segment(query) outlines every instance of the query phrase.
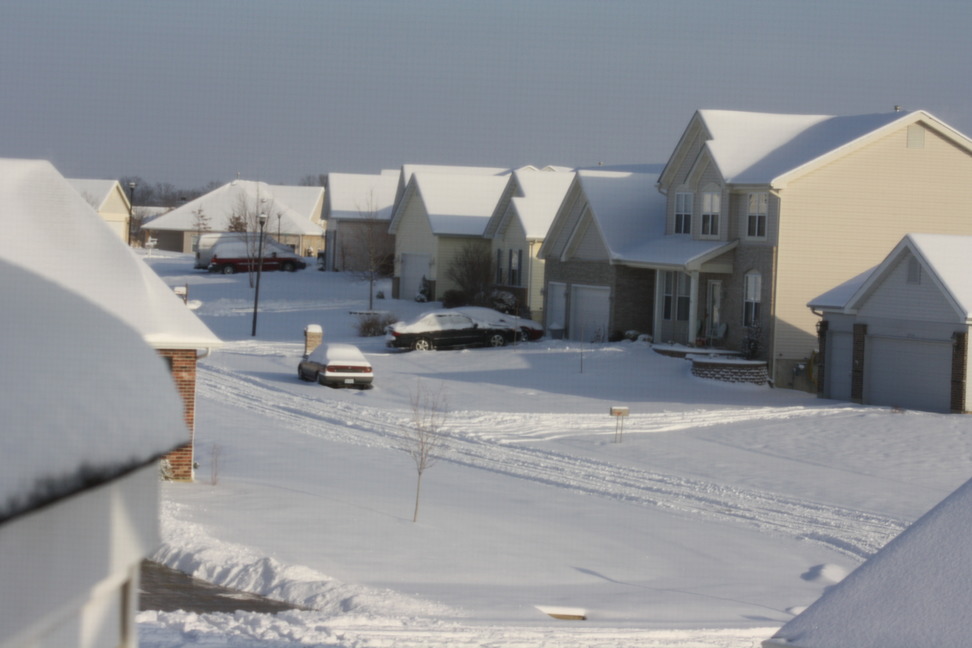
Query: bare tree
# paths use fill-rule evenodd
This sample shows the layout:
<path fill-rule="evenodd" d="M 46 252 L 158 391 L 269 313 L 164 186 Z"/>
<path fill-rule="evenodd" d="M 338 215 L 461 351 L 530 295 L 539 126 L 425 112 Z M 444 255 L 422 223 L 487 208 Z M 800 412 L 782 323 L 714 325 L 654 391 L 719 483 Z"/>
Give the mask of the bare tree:
<path fill-rule="evenodd" d="M 424 472 L 438 460 L 437 451 L 441 445 L 444 437 L 442 429 L 447 417 L 447 400 L 441 387 L 432 392 L 420 382 L 416 382 L 416 390 L 411 393 L 412 420 L 406 435 L 406 450 L 413 459 L 417 472 L 417 477 L 413 523 L 418 520 L 422 479 Z"/>
<path fill-rule="evenodd" d="M 201 206 L 192 211 L 193 215 L 193 225 L 196 232 L 196 246 L 198 250 L 199 241 L 203 233 L 211 230 L 211 218 L 206 214 Z"/>
<path fill-rule="evenodd" d="M 492 263 L 489 249 L 481 245 L 467 243 L 457 254 L 446 270 L 446 276 L 457 285 L 466 296 L 469 301 L 475 303 L 486 291 L 491 284 L 492 272 Z"/>
<path fill-rule="evenodd" d="M 355 274 L 369 282 L 369 311 L 374 309 L 375 286 L 378 280 L 393 273 L 394 239 L 387 233 L 388 222 L 379 218 L 375 199 L 373 193 L 369 197 L 366 208 L 358 208 L 359 218 L 350 241 L 341 241 L 343 262 L 347 264 L 350 256 L 350 266 Z"/>
<path fill-rule="evenodd" d="M 327 174 L 310 174 L 301 178 L 297 185 L 302 186 L 317 186 L 324 187 L 326 186 Z"/>

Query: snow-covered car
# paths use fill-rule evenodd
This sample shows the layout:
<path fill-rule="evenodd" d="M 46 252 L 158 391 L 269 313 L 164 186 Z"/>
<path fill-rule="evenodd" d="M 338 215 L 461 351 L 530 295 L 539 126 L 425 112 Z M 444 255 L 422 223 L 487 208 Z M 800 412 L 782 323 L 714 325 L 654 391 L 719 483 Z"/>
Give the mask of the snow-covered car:
<path fill-rule="evenodd" d="M 491 315 L 487 317 L 476 316 L 458 308 L 437 310 L 424 313 L 414 320 L 395 322 L 386 328 L 386 346 L 418 350 L 427 350 L 476 346 L 504 346 L 515 339 L 517 330 L 512 326 Z M 489 309 L 481 309 L 490 313 L 495 313 Z"/>
<path fill-rule="evenodd" d="M 543 325 L 535 321 L 503 313 L 490 308 L 468 306 L 466 307 L 458 307 L 452 310 L 464 313 L 475 320 L 489 322 L 495 326 L 519 331 L 518 340 L 524 340 L 535 341 L 544 336 L 544 329 Z"/>
<path fill-rule="evenodd" d="M 299 363 L 297 372 L 299 379 L 307 381 L 316 381 L 320 384 L 334 387 L 351 386 L 370 388 L 373 382 L 373 368 L 358 348 L 349 344 L 333 343 L 320 346 Z"/>
<path fill-rule="evenodd" d="M 210 272 L 217 272 L 225 274 L 230 274 L 258 269 L 259 259 L 250 257 L 245 242 L 219 243 L 212 247 L 211 261 L 208 268 Z M 270 271 L 281 270 L 290 272 L 306 268 L 306 263 L 303 259 L 292 252 L 279 249 L 265 249 L 262 264 L 262 271 Z"/>

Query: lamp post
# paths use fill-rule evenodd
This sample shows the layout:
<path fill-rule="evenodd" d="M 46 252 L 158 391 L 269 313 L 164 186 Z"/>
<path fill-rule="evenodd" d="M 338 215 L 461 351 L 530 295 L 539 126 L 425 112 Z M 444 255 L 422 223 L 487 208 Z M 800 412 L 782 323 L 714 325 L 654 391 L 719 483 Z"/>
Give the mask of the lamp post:
<path fill-rule="evenodd" d="M 263 239 L 265 226 L 268 218 L 265 213 L 260 213 L 258 217 L 260 231 L 258 239 L 258 248 L 257 252 L 259 258 L 257 268 L 257 276 L 255 288 L 255 292 L 253 316 L 251 337 L 256 335 L 259 294 L 260 288 L 260 281 L 262 273 L 263 257 Z"/>
<path fill-rule="evenodd" d="M 137 185 L 136 181 L 131 181 L 128 183 L 129 191 L 129 213 L 128 236 L 128 242 L 130 246 L 133 244 L 134 236 L 134 191 Z"/>

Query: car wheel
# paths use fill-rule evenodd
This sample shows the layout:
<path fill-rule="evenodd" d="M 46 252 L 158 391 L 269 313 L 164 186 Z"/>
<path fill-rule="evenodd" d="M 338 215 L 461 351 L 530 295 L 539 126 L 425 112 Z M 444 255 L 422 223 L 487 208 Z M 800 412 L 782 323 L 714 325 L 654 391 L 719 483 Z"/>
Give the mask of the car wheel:
<path fill-rule="evenodd" d="M 499 333 L 494 333 L 489 337 L 488 342 L 489 346 L 494 347 L 501 347 L 506 345 L 506 338 L 503 334 Z"/>
<path fill-rule="evenodd" d="M 235 273 L 235 269 L 234 266 L 230 265 L 224 265 L 221 269 L 222 274 L 230 275 Z"/>
<path fill-rule="evenodd" d="M 413 342 L 412 346 L 413 350 L 422 351 L 429 351 L 434 350 L 435 347 L 433 342 L 430 338 L 426 337 L 419 337 Z"/>
<path fill-rule="evenodd" d="M 296 266 L 292 263 L 291 262 L 287 262 L 283 264 L 282 269 L 287 272 L 293 272 L 296 270 Z"/>
<path fill-rule="evenodd" d="M 303 381 L 307 381 L 307 379 L 303 372 L 298 368 L 297 373 L 298 378 Z"/>
<path fill-rule="evenodd" d="M 516 340 L 520 342 L 524 342 L 529 340 L 529 336 L 527 332 L 521 329 L 516 332 Z"/>

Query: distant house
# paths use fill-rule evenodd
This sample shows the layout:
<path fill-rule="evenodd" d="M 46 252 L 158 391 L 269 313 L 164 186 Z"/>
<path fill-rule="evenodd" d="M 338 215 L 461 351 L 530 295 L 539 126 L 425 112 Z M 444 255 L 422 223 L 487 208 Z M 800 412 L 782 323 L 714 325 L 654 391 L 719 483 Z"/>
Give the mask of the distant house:
<path fill-rule="evenodd" d="M 488 254 L 489 242 L 483 235 L 487 224 L 507 183 L 508 177 L 486 174 L 414 173 L 392 215 L 389 231 L 395 238 L 395 261 L 393 283 L 393 297 L 409 299 L 419 295 L 426 281 L 429 288 L 428 301 L 439 300 L 445 292 L 459 287 L 448 277 L 448 270 L 454 259 L 468 246 L 476 247 Z"/>
<path fill-rule="evenodd" d="M 140 562 L 159 545 L 159 458 L 189 439 L 182 415 L 183 405 L 163 363 L 134 329 L 89 299 L 18 264 L 0 258 L 4 334 L 0 339 L 3 379 L 0 404 L 4 427 L 0 440 L 0 456 L 4 457 L 0 484 L 0 648 L 32 646 L 107 648 L 136 646 Z M 10 205 L 10 195 L 3 195 L 4 204 Z"/>
<path fill-rule="evenodd" d="M 848 116 L 770 114 L 701 109 L 690 120 L 660 177 L 658 187 L 667 200 L 665 240 L 674 242 L 684 239 L 725 251 L 715 267 L 695 267 L 689 262 L 664 267 L 659 256 L 656 296 L 655 338 L 692 344 L 717 321 L 727 327 L 726 345 L 738 348 L 746 336 L 758 340 L 759 357 L 768 361 L 770 374 L 779 386 L 810 386 L 799 373 L 816 347 L 816 318 L 805 306 L 815 296 L 877 264 L 902 236 L 913 231 L 972 235 L 972 193 L 966 189 L 972 173 L 972 140 L 924 111 Z M 662 308 L 669 302 L 687 307 Z"/>
<path fill-rule="evenodd" d="M 128 245 L 130 236 L 131 205 L 128 196 L 117 180 L 81 179 L 68 179 L 68 181 L 119 237 L 123 241 Z"/>
<path fill-rule="evenodd" d="M 0 159 L 0 202 L 8 207 L 6 235 L 0 238 L 0 259 L 25 268 L 73 292 L 84 296 L 131 326 L 165 361 L 183 399 L 184 420 L 189 432 L 190 442 L 168 456 L 173 478 L 186 480 L 192 479 L 193 463 L 192 435 L 195 425 L 196 361 L 223 344 L 145 263 L 101 222 L 95 211 L 48 161 Z M 69 337 L 57 342 L 69 354 L 74 345 Z M 46 250 L 44 257 L 38 257 L 37 250 Z"/>
<path fill-rule="evenodd" d="M 829 588 L 819 599 L 787 623 L 770 639 L 762 643 L 763 648 L 906 647 L 931 646 L 942 648 L 961 648 L 968 645 L 969 602 L 972 597 L 972 554 L 968 547 L 968 537 L 972 522 L 972 480 L 960 487 L 871 557 L 843 580 Z"/>
<path fill-rule="evenodd" d="M 368 269 L 372 261 L 384 257 L 391 259 L 394 254 L 394 238 L 388 231 L 395 194 L 399 177 L 396 171 L 375 175 L 339 173 L 331 173 L 327 175 L 323 216 L 326 223 L 326 252 L 325 269 L 331 271 L 360 271 Z"/>
<path fill-rule="evenodd" d="M 969 261 L 972 257 L 972 236 L 929 234 L 909 234 L 874 268 L 809 302 L 809 307 L 823 317 L 819 325 L 818 393 L 823 397 L 896 407 L 944 412 L 968 412 L 972 403 L 972 384 L 969 373 L 969 334 L 972 323 L 972 275 L 969 271 Z"/>
<path fill-rule="evenodd" d="M 604 170 L 578 170 L 539 251 L 539 256 L 545 260 L 545 297 L 544 320 L 549 333 L 577 340 L 607 340 L 618 332 L 633 330 L 646 333 L 651 330 L 654 302 L 652 289 L 655 279 L 655 269 L 641 265 L 647 260 L 659 261 L 652 246 L 661 239 L 664 229 L 664 198 L 656 191 L 657 174 L 636 173 Z"/>
<path fill-rule="evenodd" d="M 235 180 L 145 223 L 142 229 L 157 241 L 158 249 L 182 252 L 194 252 L 200 234 L 208 232 L 247 231 L 258 232 L 258 214 L 266 214 L 268 218 L 264 232 L 304 256 L 324 248 L 324 228 L 322 217 L 325 190 L 321 187 L 281 186 L 254 181 Z"/>
<path fill-rule="evenodd" d="M 574 176 L 573 170 L 549 168 L 541 170 L 530 168 L 519 169 L 513 173 L 484 231 L 484 236 L 490 240 L 496 287 L 513 293 L 523 315 L 541 321 L 543 316 L 544 261 L 537 255 Z"/>

